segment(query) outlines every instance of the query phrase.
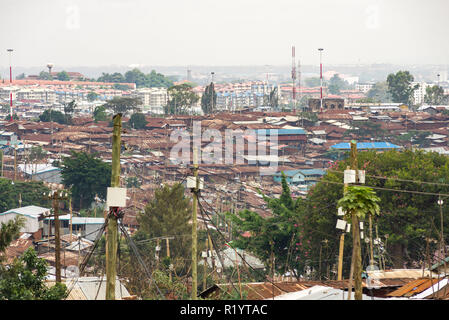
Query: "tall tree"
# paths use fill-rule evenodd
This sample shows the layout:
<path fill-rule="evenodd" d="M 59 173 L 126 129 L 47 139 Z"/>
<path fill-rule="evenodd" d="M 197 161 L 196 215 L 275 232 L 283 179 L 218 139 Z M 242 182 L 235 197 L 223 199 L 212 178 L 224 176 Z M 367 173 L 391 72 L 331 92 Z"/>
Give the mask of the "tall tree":
<path fill-rule="evenodd" d="M 193 91 L 191 85 L 186 83 L 181 84 L 172 86 L 168 90 L 168 101 L 165 107 L 165 114 L 187 114 L 189 110 L 194 104 L 198 102 L 199 98 L 197 94 Z"/>
<path fill-rule="evenodd" d="M 239 248 L 248 250 L 252 252 L 264 262 L 271 276 L 274 272 L 283 274 L 287 271 L 291 271 L 299 278 L 301 271 L 294 267 L 296 263 L 295 244 L 300 237 L 297 231 L 297 225 L 300 215 L 297 209 L 301 199 L 293 200 L 284 174 L 282 174 L 282 186 L 283 190 L 280 199 L 270 198 L 263 195 L 265 201 L 272 214 L 272 215 L 266 218 L 261 217 L 258 213 L 247 210 L 240 211 L 236 214 L 227 213 L 233 223 L 233 246 Z M 249 232 L 251 237 L 244 236 Z"/>
<path fill-rule="evenodd" d="M 393 101 L 390 92 L 389 94 L 387 82 L 376 82 L 373 86 L 367 93 L 367 97 L 372 99 L 376 102 L 385 103 Z"/>
<path fill-rule="evenodd" d="M 66 120 L 65 122 L 68 124 L 72 123 L 71 122 L 72 116 L 75 111 L 77 104 L 74 99 L 68 103 L 63 103 L 63 107 L 64 113 Z"/>
<path fill-rule="evenodd" d="M 349 87 L 349 83 L 347 82 L 341 78 L 340 78 L 338 74 L 334 74 L 329 81 L 328 86 L 329 93 L 334 94 L 340 94 L 340 91 L 348 88 Z"/>
<path fill-rule="evenodd" d="M 70 78 L 67 72 L 66 71 L 62 71 L 58 73 L 57 74 L 57 79 L 61 81 L 69 81 L 70 79 Z"/>
<path fill-rule="evenodd" d="M 145 115 L 141 113 L 133 113 L 130 118 L 130 119 L 127 124 L 130 128 L 139 129 L 144 129 L 147 123 L 146 118 L 145 120 Z"/>
<path fill-rule="evenodd" d="M 43 122 L 56 122 L 60 124 L 66 124 L 66 119 L 65 115 L 61 112 L 57 110 L 53 110 L 47 109 L 40 115 L 39 116 L 39 120 Z"/>
<path fill-rule="evenodd" d="M 41 71 L 38 76 L 38 79 L 43 80 L 52 80 L 53 78 L 51 74 L 49 72 Z"/>
<path fill-rule="evenodd" d="M 114 114 L 121 113 L 124 115 L 129 112 L 136 110 L 141 103 L 142 103 L 140 99 L 141 98 L 134 97 L 116 96 L 109 100 L 103 106 L 107 109 L 108 109 L 112 110 Z"/>
<path fill-rule="evenodd" d="M 142 234 L 138 237 L 145 238 L 151 238 L 163 236 L 180 236 L 182 240 L 178 239 L 170 244 L 170 256 L 172 261 L 187 259 L 191 256 L 191 240 L 187 235 L 191 234 L 191 225 L 189 224 L 192 210 L 189 198 L 185 198 L 183 185 L 178 183 L 171 187 L 166 185 L 156 190 L 153 198 L 151 198 L 144 211 L 137 216 L 140 227 L 138 232 Z"/>
<path fill-rule="evenodd" d="M 268 101 L 269 106 L 273 109 L 277 109 L 279 106 L 279 97 L 278 88 L 276 87 L 272 89 L 269 94 L 269 103 Z"/>
<path fill-rule="evenodd" d="M 389 74 L 387 78 L 388 92 L 391 94 L 393 102 L 399 103 L 403 103 L 408 105 L 413 103 L 413 91 L 417 89 L 420 85 L 411 85 L 414 80 L 413 74 L 412 76 L 409 71 L 399 71 L 395 74 Z"/>
<path fill-rule="evenodd" d="M 444 89 L 441 86 L 435 85 L 434 86 L 426 88 L 426 93 L 424 98 L 424 102 L 429 104 L 432 105 L 439 105 L 443 103 L 445 99 L 444 93 Z"/>
<path fill-rule="evenodd" d="M 215 110 L 216 103 L 217 99 L 217 95 L 214 88 L 214 83 L 212 82 L 207 86 L 206 86 L 205 90 L 201 98 L 201 107 L 205 115 L 206 114 L 210 114 L 214 112 Z"/>
<path fill-rule="evenodd" d="M 65 157 L 62 162 L 61 166 L 62 170 L 61 173 L 63 180 L 63 184 L 71 190 L 75 205 L 79 203 L 79 208 L 87 208 L 92 202 L 96 194 L 102 199 L 106 199 L 106 189 L 110 186 L 111 172 L 111 164 L 104 162 L 94 154 L 89 154 L 85 152 L 74 152 L 73 150 L 70 157 Z"/>
<path fill-rule="evenodd" d="M 93 116 L 95 122 L 102 121 L 107 121 L 109 117 L 104 106 L 97 106 L 94 110 Z"/>

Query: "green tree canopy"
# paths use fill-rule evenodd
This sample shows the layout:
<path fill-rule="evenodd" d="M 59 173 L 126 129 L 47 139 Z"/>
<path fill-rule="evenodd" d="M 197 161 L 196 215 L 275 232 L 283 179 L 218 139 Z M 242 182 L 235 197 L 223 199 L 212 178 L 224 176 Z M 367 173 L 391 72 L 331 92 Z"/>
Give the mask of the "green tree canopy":
<path fill-rule="evenodd" d="M 103 106 L 97 106 L 94 110 L 93 116 L 95 122 L 102 121 L 107 121 L 109 118 L 108 113 L 107 115 L 106 108 Z"/>
<path fill-rule="evenodd" d="M 133 113 L 131 116 L 129 121 L 128 122 L 128 126 L 135 129 L 144 129 L 147 123 L 146 118 L 145 120 L 145 115 L 141 113 Z"/>
<path fill-rule="evenodd" d="M 110 185 L 111 177 L 111 165 L 103 161 L 94 154 L 89 154 L 85 152 L 72 152 L 70 157 L 65 157 L 62 162 L 61 167 L 62 169 L 61 174 L 63 179 L 63 183 L 66 187 L 71 189 L 74 205 L 79 204 L 79 208 L 85 208 L 89 207 L 96 194 L 102 199 L 106 199 L 106 193 L 107 189 Z"/>
<path fill-rule="evenodd" d="M 343 90 L 347 89 L 350 87 L 349 83 L 341 78 L 340 78 L 338 74 L 334 74 L 329 81 L 328 86 L 329 93 L 334 94 L 340 94 L 340 91 Z"/>
<path fill-rule="evenodd" d="M 173 86 L 168 89 L 168 101 L 165 107 L 165 114 L 187 114 L 189 110 L 194 104 L 198 102 L 199 98 L 197 94 L 192 91 L 192 87 L 186 83 L 181 84 Z"/>
<path fill-rule="evenodd" d="M 215 110 L 217 95 L 214 88 L 214 83 L 212 82 L 207 86 L 206 86 L 205 90 L 201 98 L 201 107 L 205 115 L 206 114 L 210 114 L 214 112 Z"/>
<path fill-rule="evenodd" d="M 41 197 L 43 192 L 48 192 L 49 188 L 44 185 L 43 182 L 37 181 L 32 181 L 28 182 L 22 181 L 15 181 L 13 185 L 9 179 L 0 178 L 0 194 L 2 195 L 0 198 L 0 213 L 14 208 L 18 208 L 20 204 L 18 200 L 20 194 L 22 201 L 22 206 L 32 205 L 45 206 L 49 203 Z"/>
<path fill-rule="evenodd" d="M 21 216 L 16 216 L 16 218 L 5 223 L 3 221 L 0 226 L 0 263 L 2 259 L 1 252 L 2 254 L 9 245 L 10 245 L 10 243 L 18 237 L 20 233 L 20 229 L 24 226 L 25 223 L 25 219 Z"/>
<path fill-rule="evenodd" d="M 69 81 L 70 79 L 70 78 L 67 72 L 66 71 L 62 71 L 58 73 L 57 74 L 57 79 L 61 81 Z"/>
<path fill-rule="evenodd" d="M 424 98 L 424 102 L 433 105 L 439 105 L 443 103 L 445 99 L 444 93 L 444 89 L 440 86 L 436 85 L 429 87 L 426 88 L 426 93 Z"/>
<path fill-rule="evenodd" d="M 387 78 L 388 92 L 391 94 L 393 102 L 399 103 L 403 103 L 409 105 L 413 102 L 413 90 L 417 89 L 418 85 L 411 85 L 414 80 L 413 74 L 412 76 L 409 71 L 399 71 L 395 74 L 389 74 Z"/>
<path fill-rule="evenodd" d="M 55 110 L 46 109 L 40 116 L 39 114 L 39 120 L 43 122 L 56 122 L 60 124 L 65 124 L 67 123 L 66 119 L 67 121 L 66 117 L 62 112 Z"/>
<path fill-rule="evenodd" d="M 132 111 L 136 110 L 141 103 L 142 103 L 140 99 L 141 98 L 131 97 L 120 96 L 116 96 L 109 100 L 103 106 L 107 109 L 108 109 L 112 110 L 114 114 L 120 113 L 125 114 Z"/>
<path fill-rule="evenodd" d="M 434 227 L 439 225 L 437 194 L 449 194 L 449 189 L 446 185 L 449 181 L 449 160 L 446 156 L 431 152 L 427 153 L 422 151 L 402 150 L 404 151 L 386 151 L 382 153 L 371 151 L 358 152 L 358 168 L 366 170 L 366 180 L 365 185 L 373 188 L 381 200 L 380 207 L 381 216 L 377 217 L 374 222 L 378 227 L 379 237 L 386 246 L 386 253 L 387 267 L 402 268 L 406 265 L 410 266 L 417 265 L 421 266 L 423 255 L 423 249 L 426 245 L 425 237 L 430 236 L 438 239 L 439 231 Z M 337 201 L 343 197 L 343 172 L 350 163 L 348 159 L 335 162 L 327 173 L 309 192 L 305 203 L 303 221 L 307 222 L 302 225 L 302 232 L 311 244 L 308 248 L 313 261 L 318 261 L 320 244 L 323 240 L 338 239 L 338 233 L 335 227 L 336 221 Z M 338 250 L 336 240 L 329 244 L 329 252 Z M 435 183 L 443 183 L 442 185 L 417 183 L 412 181 L 423 181 Z M 422 193 L 399 192 L 395 190 L 408 190 Z M 447 220 L 446 202 L 442 207 Z M 350 249 L 348 242 L 345 241 L 346 250 Z M 445 235 L 449 230 L 449 226 L 445 226 Z M 347 273 L 348 263 L 344 263 L 344 267 Z M 336 261 L 330 259 L 330 264 Z M 313 266 L 318 269 L 318 263 Z"/>
<path fill-rule="evenodd" d="M 49 72 L 41 71 L 38 76 L 38 79 L 43 80 L 52 80 L 53 78 L 51 74 Z"/>
<path fill-rule="evenodd" d="M 68 292 L 65 284 L 57 283 L 53 287 L 48 287 L 45 283 L 45 278 L 47 274 L 47 264 L 45 260 L 37 257 L 37 254 L 33 248 L 28 248 L 21 258 L 16 258 L 12 264 L 8 266 L 0 265 L 0 300 L 60 300 L 65 298 Z"/>
<path fill-rule="evenodd" d="M 95 92 L 89 92 L 87 95 L 87 99 L 90 103 L 91 102 L 95 101 L 98 97 L 99 95 Z"/>
<path fill-rule="evenodd" d="M 137 216 L 140 227 L 138 233 L 140 233 L 140 238 L 151 238 L 163 236 L 171 236 L 175 235 L 183 238 L 178 238 L 177 241 L 173 241 L 170 245 L 170 255 L 173 261 L 187 259 L 191 258 L 191 237 L 186 236 L 192 233 L 192 228 L 188 221 L 191 219 L 191 209 L 190 199 L 186 198 L 184 194 L 184 188 L 182 184 L 176 184 L 171 187 L 166 185 L 156 190 L 153 198 L 151 198 L 145 209 L 145 211 Z"/>
<path fill-rule="evenodd" d="M 387 82 L 376 82 L 373 86 L 367 93 L 367 97 L 372 99 L 376 102 L 381 103 L 385 103 L 392 102 L 392 98 L 390 92 L 389 94 Z"/>
<path fill-rule="evenodd" d="M 295 243 L 298 243 L 300 236 L 297 232 L 297 225 L 299 218 L 298 207 L 302 199 L 293 200 L 284 174 L 282 177 L 282 186 L 283 190 L 279 199 L 263 196 L 268 208 L 272 211 L 272 216 L 265 218 L 261 217 L 258 213 L 247 210 L 240 211 L 236 214 L 228 214 L 233 223 L 233 233 L 234 239 L 232 243 L 234 247 L 248 250 L 253 253 L 264 262 L 270 275 L 275 271 L 281 274 L 291 270 L 299 279 L 298 268 L 295 269 L 297 256 L 295 252 Z M 244 236 L 245 232 L 250 232 L 250 237 Z"/>

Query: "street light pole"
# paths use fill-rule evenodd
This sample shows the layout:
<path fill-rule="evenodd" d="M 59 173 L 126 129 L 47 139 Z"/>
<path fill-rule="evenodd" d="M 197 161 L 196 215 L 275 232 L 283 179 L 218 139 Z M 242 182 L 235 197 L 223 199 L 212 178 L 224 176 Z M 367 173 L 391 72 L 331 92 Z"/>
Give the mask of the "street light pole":
<path fill-rule="evenodd" d="M 322 67 L 322 51 L 324 50 L 323 48 L 319 48 L 320 58 L 320 112 L 322 112 L 323 104 L 323 90 L 322 85 L 323 87 Z"/>
<path fill-rule="evenodd" d="M 13 121 L 12 104 L 12 55 L 13 49 L 7 49 L 8 54 L 9 52 L 9 56 L 10 74 L 10 119 L 11 123 Z"/>

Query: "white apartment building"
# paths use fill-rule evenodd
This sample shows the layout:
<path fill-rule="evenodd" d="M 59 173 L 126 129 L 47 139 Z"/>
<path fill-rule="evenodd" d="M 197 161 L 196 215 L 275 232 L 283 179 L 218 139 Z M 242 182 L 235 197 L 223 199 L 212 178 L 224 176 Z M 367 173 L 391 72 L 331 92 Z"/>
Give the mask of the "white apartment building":
<path fill-rule="evenodd" d="M 363 93 L 367 93 L 374 85 L 374 83 L 356 83 L 355 85 L 355 89 Z"/>
<path fill-rule="evenodd" d="M 142 103 L 144 107 L 157 107 L 164 106 L 167 104 L 168 96 L 167 92 L 167 88 L 142 88 L 134 91 L 134 94 L 142 100 Z"/>
<path fill-rule="evenodd" d="M 414 102 L 416 105 L 420 105 L 420 104 L 424 103 L 424 98 L 426 94 L 426 88 L 429 87 L 433 86 L 433 84 L 424 82 L 414 82 L 410 85 L 415 86 L 417 83 L 419 86 L 418 88 L 414 90 L 413 94 Z"/>
<path fill-rule="evenodd" d="M 23 88 L 16 92 L 16 99 L 19 100 L 36 100 L 40 101 L 44 103 L 48 103 L 52 104 L 56 102 L 56 95 L 54 91 L 52 90 L 41 88 Z"/>
<path fill-rule="evenodd" d="M 9 101 L 10 99 L 10 93 L 12 90 L 12 99 L 15 100 L 16 100 L 17 91 L 19 91 L 19 88 L 17 87 L 11 86 L 13 87 L 5 86 L 4 87 L 0 87 L 0 99 L 5 101 Z"/>

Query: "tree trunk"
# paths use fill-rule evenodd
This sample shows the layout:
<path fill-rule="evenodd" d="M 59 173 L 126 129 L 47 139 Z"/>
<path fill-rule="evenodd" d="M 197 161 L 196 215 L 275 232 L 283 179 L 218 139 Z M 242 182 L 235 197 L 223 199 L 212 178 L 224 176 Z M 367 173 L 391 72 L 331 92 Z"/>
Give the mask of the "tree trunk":
<path fill-rule="evenodd" d="M 353 219 L 353 240 L 355 256 L 354 263 L 354 280 L 355 300 L 362 300 L 362 265 L 361 256 L 360 233 L 360 229 L 359 220 L 356 214 L 354 214 Z"/>

